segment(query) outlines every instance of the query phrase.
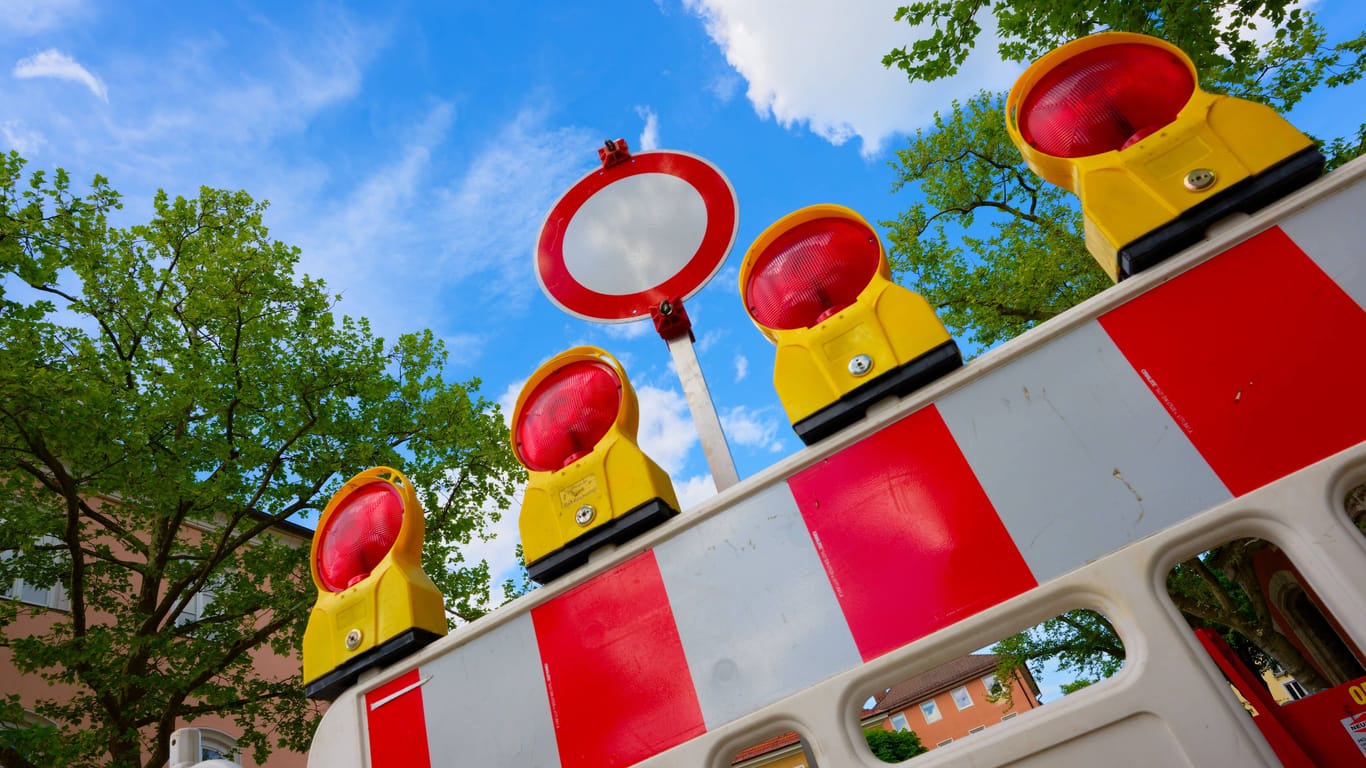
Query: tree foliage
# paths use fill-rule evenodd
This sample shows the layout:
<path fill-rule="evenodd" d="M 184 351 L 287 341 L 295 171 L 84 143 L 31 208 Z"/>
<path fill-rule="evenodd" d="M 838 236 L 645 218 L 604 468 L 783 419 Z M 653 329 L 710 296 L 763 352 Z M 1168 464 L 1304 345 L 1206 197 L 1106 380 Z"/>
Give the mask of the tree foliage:
<path fill-rule="evenodd" d="M 1255 554 L 1274 546 L 1262 539 L 1237 539 L 1177 564 L 1166 577 L 1168 595 L 1191 628 L 1213 627 L 1248 665 L 1258 671 L 1278 665 L 1310 692 L 1331 688 L 1334 682 L 1326 679 L 1274 622 L 1269 601 L 1261 586 L 1253 562 Z M 1028 667 L 1037 678 L 1044 660 L 1053 658 L 1059 671 L 1079 676 L 1062 687 L 1066 694 L 1114 674 L 1122 667 L 1126 653 L 1120 635 L 1104 616 L 1091 610 L 1074 610 L 1000 641 L 991 651 L 999 656 L 997 679 L 1006 680 L 1018 667 Z M 1364 485 L 1353 492 L 1366 498 Z M 1351 666 L 1352 658 L 1338 660 Z"/>
<path fill-rule="evenodd" d="M 1047 620 L 1034 628 L 1005 638 L 990 649 L 997 657 L 996 680 L 1000 682 L 999 693 L 993 693 L 996 699 L 1013 703 L 1013 686 L 1009 684 L 1018 668 L 1027 668 L 1036 679 L 1042 676 L 1041 661 L 1053 658 L 1060 672 L 1078 675 L 1078 680 L 1108 678 L 1122 667 L 1125 657 L 1124 645 L 1112 624 L 1102 614 L 1086 609 L 1077 609 Z"/>
<path fill-rule="evenodd" d="M 998 53 L 1004 61 L 1027 62 L 1075 38 L 1107 30 L 1137 32 L 1162 38 L 1181 48 L 1191 57 L 1207 90 L 1253 99 L 1282 110 L 1288 109 L 1320 84 L 1341 85 L 1360 79 L 1366 66 L 1366 33 L 1329 45 L 1327 33 L 1311 13 L 1294 0 L 1145 0 L 1097 3 L 1080 0 L 923 0 L 899 7 L 893 17 L 929 34 L 884 55 L 883 66 L 901 68 L 911 80 L 931 81 L 954 74 L 972 50 L 982 30 L 981 16 L 990 13 L 999 40 Z"/>
<path fill-rule="evenodd" d="M 1112 284 L 1083 244 L 1080 211 L 1070 194 L 1039 179 L 1025 165 L 1004 129 L 1002 97 L 984 92 L 961 104 L 956 102 L 950 114 L 936 114 L 932 127 L 917 132 L 907 147 L 896 152 L 894 192 L 915 183 L 924 197 L 889 223 L 890 260 L 895 270 L 909 272 L 916 286 L 939 311 L 940 317 L 956 335 L 989 347 L 1058 314 Z"/>
<path fill-rule="evenodd" d="M 874 756 L 886 763 L 898 763 L 928 751 L 916 733 L 909 730 L 896 730 L 890 731 L 879 728 L 869 728 L 864 731 L 865 737 Z"/>
<path fill-rule="evenodd" d="M 895 154 L 893 192 L 917 188 L 922 197 L 888 225 L 892 267 L 908 275 L 956 334 L 986 347 L 1010 338 L 1102 289 L 1109 283 L 1084 250 L 1079 209 L 1073 197 L 1033 176 L 1004 131 L 1003 96 L 982 92 L 936 117 Z M 911 80 L 932 80 L 953 74 L 976 42 L 984 13 L 993 15 L 1004 59 L 1024 62 L 1074 38 L 1106 28 L 1152 33 L 1178 44 L 1192 56 L 1205 87 L 1288 109 L 1315 88 L 1357 81 L 1366 67 L 1366 34 L 1331 46 L 1313 14 L 1282 0 L 1263 2 L 1157 2 L 1087 4 L 1071 0 L 927 0 L 899 8 L 895 19 L 929 30 L 925 37 L 884 57 L 884 65 L 901 67 Z M 1331 168 L 1363 152 L 1366 123 L 1355 134 L 1326 143 Z M 1254 37 L 1252 25 L 1269 22 L 1277 26 L 1273 42 L 1262 44 Z"/>
<path fill-rule="evenodd" d="M 390 344 L 374 336 L 365 320 L 332 315 L 336 300 L 320 281 L 294 274 L 299 251 L 269 238 L 260 204 L 245 193 L 204 188 L 194 200 L 157 195 L 149 223 L 120 229 L 107 222 L 120 196 L 99 176 L 84 195 L 75 193 L 65 172 L 24 174 L 24 161 L 14 153 L 0 159 L 0 404 L 0 552 L 0 584 L 62 585 L 71 610 L 16 623 L 20 614 L 39 610 L 0 600 L 0 639 L 19 671 L 58 687 L 33 709 L 56 726 L 15 731 L 0 758 L 6 765 L 62 765 L 163 766 L 172 728 L 210 713 L 234 719 L 244 734 L 239 743 L 263 759 L 271 743 L 304 749 L 317 715 L 296 676 L 266 680 L 252 666 L 254 653 L 296 654 L 313 593 L 305 546 L 275 533 L 281 523 L 317 511 L 346 477 L 374 464 L 400 467 L 418 486 L 427 514 L 426 568 L 445 593 L 452 616 L 474 619 L 488 602 L 488 565 L 463 561 L 459 547 L 487 531 L 489 509 L 504 508 L 520 471 L 509 455 L 497 407 L 476 395 L 478 381 L 448 382 L 442 376 L 446 352 L 430 332 L 403 335 Z M 0 698 L 0 722 L 25 722 L 17 696 Z M 197 593 L 213 596 L 200 616 L 185 613 Z"/>

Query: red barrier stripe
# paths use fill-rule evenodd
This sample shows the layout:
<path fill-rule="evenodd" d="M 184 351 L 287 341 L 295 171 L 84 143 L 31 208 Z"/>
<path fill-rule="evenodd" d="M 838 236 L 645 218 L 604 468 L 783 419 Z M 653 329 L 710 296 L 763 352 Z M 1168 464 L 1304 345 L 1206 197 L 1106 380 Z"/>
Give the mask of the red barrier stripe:
<path fill-rule="evenodd" d="M 653 551 L 649 551 L 535 608 L 532 613 L 562 768 L 623 768 L 705 733 L 706 729 L 678 631 Z"/>
<path fill-rule="evenodd" d="M 414 670 L 380 687 L 365 694 L 364 703 L 368 730 L 371 768 L 430 768 L 431 764 L 421 686 L 420 668 Z"/>
<path fill-rule="evenodd" d="M 863 659 L 867 661 L 1036 586 L 1036 581 L 935 407 L 930 405 L 791 477 L 789 483 Z"/>
<path fill-rule="evenodd" d="M 1362 382 L 1366 380 L 1366 358 L 1356 350 L 1366 333 L 1366 312 L 1338 286 L 1279 228 L 1270 229 L 1104 315 L 1098 320 L 1161 403 L 1232 493 L 1239 496 L 1366 439 L 1366 408 L 1361 407 Z"/>

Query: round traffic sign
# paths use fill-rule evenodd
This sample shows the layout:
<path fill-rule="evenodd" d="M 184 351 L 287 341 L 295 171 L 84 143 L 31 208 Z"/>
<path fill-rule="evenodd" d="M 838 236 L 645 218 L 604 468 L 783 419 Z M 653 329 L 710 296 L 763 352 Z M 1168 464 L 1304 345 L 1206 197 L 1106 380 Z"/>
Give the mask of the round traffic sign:
<path fill-rule="evenodd" d="M 648 317 L 650 307 L 663 301 L 689 299 L 717 273 L 733 245 L 738 228 L 737 199 L 728 179 L 714 166 L 697 156 L 675 151 L 653 151 L 631 155 L 629 160 L 586 174 L 550 210 L 539 234 L 535 262 L 537 279 L 547 296 L 564 311 L 585 319 L 607 323 L 627 322 Z"/>

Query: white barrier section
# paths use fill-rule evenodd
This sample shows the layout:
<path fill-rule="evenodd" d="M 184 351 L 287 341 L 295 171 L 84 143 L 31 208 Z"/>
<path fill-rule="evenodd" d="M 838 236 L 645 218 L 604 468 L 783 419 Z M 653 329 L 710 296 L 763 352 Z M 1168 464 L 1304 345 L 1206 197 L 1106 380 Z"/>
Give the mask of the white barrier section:
<path fill-rule="evenodd" d="M 1073 608 L 1090 608 L 1108 616 L 1126 643 L 1125 669 L 1113 678 L 965 740 L 915 758 L 916 766 L 1274 766 L 1280 764 L 1164 592 L 1165 575 L 1178 562 L 1233 538 L 1255 536 L 1275 542 L 1316 585 L 1347 636 L 1366 646 L 1366 546 L 1340 510 L 1345 489 L 1366 479 L 1366 357 L 1365 160 L 1359 160 L 1175 257 L 1079 306 L 840 433 L 739 484 L 613 553 L 443 639 L 339 696 L 323 719 L 309 757 L 313 768 L 472 765 L 509 768 L 726 768 L 737 750 L 795 729 L 820 768 L 884 765 L 868 754 L 855 714 L 869 694 Z"/>

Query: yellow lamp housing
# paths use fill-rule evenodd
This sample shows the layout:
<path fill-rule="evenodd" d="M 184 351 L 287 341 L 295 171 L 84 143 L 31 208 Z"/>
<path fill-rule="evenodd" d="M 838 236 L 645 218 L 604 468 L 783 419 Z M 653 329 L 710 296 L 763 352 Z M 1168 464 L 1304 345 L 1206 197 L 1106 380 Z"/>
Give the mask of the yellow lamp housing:
<path fill-rule="evenodd" d="M 1199 88 L 1194 64 L 1180 49 L 1160 39 L 1132 33 L 1105 32 L 1074 41 L 1045 54 L 1022 75 L 1007 96 L 1006 129 L 1028 165 L 1041 177 L 1076 194 L 1082 202 L 1087 248 L 1115 281 L 1132 275 L 1201 240 L 1210 225 L 1232 213 L 1255 211 L 1320 176 L 1324 160 L 1311 140 L 1267 106 L 1234 97 L 1210 94 Z"/>
<path fill-rule="evenodd" d="M 310 614 L 303 641 L 303 678 L 307 697 L 331 701 L 355 682 L 362 671 L 396 662 L 448 632 L 442 595 L 419 563 L 425 529 L 423 513 L 412 484 L 402 473 L 388 467 L 375 467 L 357 474 L 333 495 L 323 512 L 311 546 L 311 573 L 319 595 Z"/>
<path fill-rule="evenodd" d="M 559 354 L 540 367 L 524 385 L 514 408 L 510 435 L 514 453 L 530 473 L 519 522 L 524 557 L 530 577 L 543 585 L 586 562 L 590 553 L 604 545 L 628 540 L 676 515 L 679 505 L 669 475 L 635 444 L 639 418 L 637 397 L 618 361 L 604 350 L 582 345 Z"/>
<path fill-rule="evenodd" d="M 890 396 L 902 396 L 962 366 L 959 349 L 925 298 L 893 282 L 883 246 L 874 229 L 854 211 L 837 205 L 809 206 L 787 215 L 763 231 L 747 251 L 739 273 L 740 292 L 750 318 L 777 347 L 774 368 L 774 386 L 798 437 L 809 445 L 862 418 L 871 404 Z"/>

